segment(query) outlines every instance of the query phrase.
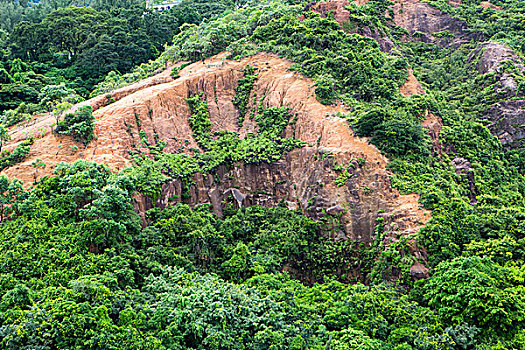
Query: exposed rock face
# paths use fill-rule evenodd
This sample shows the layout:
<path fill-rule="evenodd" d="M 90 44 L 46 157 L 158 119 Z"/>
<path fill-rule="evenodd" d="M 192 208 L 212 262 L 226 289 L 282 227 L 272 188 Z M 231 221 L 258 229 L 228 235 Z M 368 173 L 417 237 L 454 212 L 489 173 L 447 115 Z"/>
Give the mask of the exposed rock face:
<path fill-rule="evenodd" d="M 443 38 L 433 35 L 436 33 L 448 31 L 455 37 L 453 40 L 458 40 L 467 26 L 465 22 L 453 18 L 449 15 L 433 7 L 427 3 L 419 0 L 395 0 L 394 4 L 390 8 L 391 11 L 386 11 L 385 16 L 388 20 L 387 25 L 396 25 L 407 30 L 408 34 L 402 40 L 412 40 L 437 43 L 441 45 L 446 45 L 450 44 L 451 38 Z M 332 14 L 336 20 L 346 32 L 358 34 L 375 39 L 383 52 L 391 52 L 394 46 L 394 44 L 388 36 L 375 27 L 365 26 L 361 25 L 357 26 L 350 21 L 350 12 L 345 8 L 352 3 L 347 0 L 333 0 L 314 3 L 306 7 L 323 15 Z M 355 1 L 354 3 L 358 5 L 366 4 L 369 1 Z"/>
<path fill-rule="evenodd" d="M 420 95 L 425 94 L 425 92 L 423 88 L 420 83 L 414 75 L 412 69 L 408 68 L 408 78 L 406 82 L 402 85 L 400 87 L 400 92 L 403 96 Z"/>
<path fill-rule="evenodd" d="M 522 92 L 518 91 L 518 84 L 512 74 L 502 70 L 500 68 L 506 61 L 515 66 L 518 71 L 525 73 L 525 65 L 522 59 L 507 46 L 501 43 L 488 42 L 480 44 L 469 56 L 469 61 L 477 66 L 476 68 L 480 74 L 494 73 L 494 79 L 498 79 L 495 85 L 495 91 L 500 99 L 500 102 L 496 103 L 489 108 L 486 113 L 485 118 L 491 122 L 488 126 L 490 130 L 500 141 L 504 146 L 511 147 L 521 147 L 525 146 L 525 100 Z M 515 99 L 517 97 L 522 99 Z"/>
<path fill-rule="evenodd" d="M 410 273 L 413 279 L 416 280 L 425 279 L 429 277 L 429 269 L 427 268 L 422 264 L 417 262 L 410 269 Z"/>
<path fill-rule="evenodd" d="M 459 36 L 463 34 L 463 30 L 467 27 L 466 23 L 462 21 L 453 18 L 449 15 L 431 6 L 427 3 L 416 0 L 396 0 L 392 7 L 394 15 L 393 22 L 398 26 L 407 30 L 410 37 L 405 39 L 418 40 L 425 42 L 435 42 L 439 43 L 442 40 L 437 38 L 431 34 L 444 31 L 448 31 L 455 36 Z"/>
<path fill-rule="evenodd" d="M 347 0 L 333 0 L 331 1 L 324 1 L 315 3 L 308 8 L 313 11 L 317 12 L 324 16 L 332 14 L 343 30 L 349 33 L 355 33 L 367 37 L 375 39 L 378 43 L 382 52 L 391 52 L 394 46 L 394 44 L 390 38 L 386 34 L 379 31 L 378 28 L 360 25 L 358 26 L 350 22 L 350 12 L 345 8 L 352 3 Z M 368 3 L 368 0 L 356 0 L 354 3 L 359 6 Z"/>
<path fill-rule="evenodd" d="M 459 175 L 464 175 L 469 185 L 469 192 L 468 196 L 471 204 L 476 204 L 477 202 L 476 195 L 477 197 L 477 192 L 475 184 L 474 171 L 469 161 L 461 157 L 457 157 L 452 160 L 452 164 L 454 167 L 455 173 Z"/>
<path fill-rule="evenodd" d="M 504 146 L 515 147 L 525 147 L 525 100 L 510 100 L 497 103 L 490 108 L 487 113 L 487 117 L 492 123 L 488 127 L 493 134 L 497 137 Z"/>
<path fill-rule="evenodd" d="M 340 239 L 354 239 L 369 243 L 374 237 L 376 218 L 384 216 L 390 238 L 416 232 L 430 217 L 420 209 L 417 195 L 401 195 L 391 187 L 386 166 L 388 160 L 364 140 L 354 137 L 345 120 L 336 116 L 336 112 L 346 112 L 339 107 L 325 106 L 316 101 L 313 81 L 288 70 L 292 63 L 273 55 L 261 54 L 239 61 L 228 61 L 221 55 L 191 65 L 182 70 L 180 79 L 165 81 L 156 77 L 158 84 L 149 83 L 124 91 L 120 100 L 96 110 L 96 138 L 84 149 L 75 150 L 73 141 L 67 136 L 57 137 L 48 131 L 38 134 L 38 127 L 44 127 L 53 121 L 51 117 L 44 117 L 28 128 L 13 132 L 12 149 L 30 132 L 37 137 L 26 161 L 3 171 L 10 176 L 31 182 L 35 174 L 31 164 L 37 158 L 41 158 L 48 166 L 37 175 L 50 174 L 58 162 L 84 159 L 108 164 L 115 171 L 131 165 L 128 150 L 141 147 L 138 133 L 137 118 L 141 118 L 141 129 L 153 144 L 155 137 L 167 143 L 165 152 L 174 152 L 179 145 L 174 139 L 189 141 L 189 147 L 197 147 L 188 124 L 189 110 L 185 100 L 191 93 L 204 92 L 207 99 L 213 131 L 225 130 L 236 131 L 242 136 L 255 130 L 254 123 L 247 117 L 242 128 L 238 128 L 238 112 L 232 102 L 235 87 L 247 64 L 258 68 L 259 78 L 253 88 L 257 105 L 262 102 L 264 106 L 288 106 L 297 119 L 296 123 L 287 127 L 286 136 L 293 136 L 306 142 L 310 146 L 291 152 L 276 163 L 256 165 L 236 164 L 231 168 L 221 167 L 215 176 L 196 174 L 186 202 L 192 205 L 205 202 L 211 203 L 218 216 L 227 201 L 239 206 L 256 204 L 272 206 L 282 202 L 291 208 L 297 208 L 313 218 L 331 214 L 342 228 L 333 234 Z M 172 180 L 164 185 L 158 202 L 153 204 L 146 198 L 138 196 L 136 206 L 142 213 L 153 205 L 164 206 L 183 192 L 180 180 Z M 334 182 L 339 175 L 334 169 L 334 163 L 345 165 L 353 176 L 338 188 Z"/>
<path fill-rule="evenodd" d="M 477 59 L 476 68 L 480 74 L 490 73 L 495 72 L 502 63 L 503 62 L 508 60 L 514 62 L 519 68 L 524 69 L 522 59 L 505 44 L 493 42 L 480 43 L 474 51 L 469 56 L 468 61 L 473 62 Z"/>
<path fill-rule="evenodd" d="M 503 9 L 499 6 L 493 4 L 488 1 L 482 1 L 480 4 L 481 7 L 494 9 L 495 10 L 501 10 Z"/>
<path fill-rule="evenodd" d="M 348 21 L 350 17 L 350 13 L 345 7 L 351 4 L 351 2 L 347 0 L 335 0 L 331 1 L 327 1 L 317 2 L 311 5 L 308 9 L 318 13 L 325 16 L 329 14 L 333 14 L 334 18 L 339 24 L 342 28 L 347 21 Z"/>
<path fill-rule="evenodd" d="M 298 209 L 315 220 L 327 215 L 331 215 L 342 228 L 333 233 L 336 239 L 353 239 L 368 243 L 373 239 L 376 220 L 380 211 L 388 211 L 387 218 L 391 220 L 392 209 L 387 201 L 398 196 L 389 186 L 388 174 L 368 173 L 366 163 L 362 166 L 349 154 L 341 153 L 328 158 L 326 149 L 319 147 L 306 147 L 291 152 L 279 161 L 271 164 L 236 164 L 233 168 L 221 167 L 215 176 L 198 174 L 193 177 L 194 184 L 190 186 L 189 192 L 191 196 L 188 202 L 191 206 L 202 203 L 211 203 L 216 214 L 221 216 L 225 201 L 237 207 L 254 205 L 277 206 L 281 201 L 291 209 Z M 180 180 L 172 180 L 163 187 L 162 195 L 157 204 L 160 208 L 169 205 L 168 198 L 182 196 L 183 186 Z M 348 164 L 352 178 L 343 186 L 338 188 L 334 182 L 339 175 L 333 168 L 335 163 Z M 411 223 L 406 225 L 400 220 L 400 230 L 411 229 Z M 386 189 L 389 193 L 380 193 Z"/>
<path fill-rule="evenodd" d="M 428 129 L 428 134 L 432 141 L 432 155 L 441 157 L 442 152 L 442 147 L 440 139 L 440 133 L 443 126 L 443 122 L 441 118 L 430 112 L 427 112 L 427 116 L 422 123 L 422 126 Z"/>
<path fill-rule="evenodd" d="M 441 156 L 442 150 L 440 139 L 440 133 L 443 126 L 443 122 L 442 119 L 431 112 L 427 110 L 425 113 L 425 118 L 422 123 L 422 126 L 426 128 L 430 137 L 432 141 L 432 156 Z M 417 79 L 413 74 L 412 69 L 408 69 L 408 78 L 406 82 L 400 87 L 400 93 L 405 96 L 418 95 L 424 95 L 425 91 Z"/>

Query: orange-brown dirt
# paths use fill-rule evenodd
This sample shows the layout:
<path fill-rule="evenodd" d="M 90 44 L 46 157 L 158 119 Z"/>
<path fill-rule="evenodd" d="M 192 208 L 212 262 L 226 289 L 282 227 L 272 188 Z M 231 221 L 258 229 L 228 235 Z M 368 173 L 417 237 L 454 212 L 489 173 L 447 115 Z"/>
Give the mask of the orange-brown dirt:
<path fill-rule="evenodd" d="M 429 35 L 446 30 L 450 31 L 457 34 L 466 28 L 466 24 L 433 7 L 429 4 L 420 0 L 394 0 L 394 4 L 391 7 L 394 17 L 392 19 L 395 24 L 407 30 L 411 35 L 417 32 Z M 349 20 L 349 12 L 345 7 L 352 3 L 348 0 L 331 0 L 313 3 L 311 9 L 322 14 L 333 13 L 335 20 L 343 27 L 344 23 Z M 503 9 L 499 6 L 495 5 L 488 1 L 482 1 L 479 6 L 499 10 Z M 457 7 L 462 4 L 462 0 L 447 0 L 450 5 Z M 353 0 L 356 5 L 363 5 L 369 2 L 369 0 Z M 424 40 L 432 40 L 431 36 L 427 36 Z M 390 17 L 387 11 L 384 16 Z"/>
<path fill-rule="evenodd" d="M 225 52 L 203 62 L 194 63 L 181 70 L 179 79 L 173 80 L 169 75 L 170 69 L 139 83 L 117 90 L 111 94 L 116 102 L 106 106 L 107 99 L 104 95 L 85 102 L 95 108 L 95 139 L 85 148 L 68 137 L 53 134 L 49 126 L 55 120 L 50 116 L 42 116 L 32 125 L 12 129 L 12 140 L 7 148 L 12 149 L 31 134 L 36 138 L 27 158 L 21 163 L 4 170 L 9 177 L 18 178 L 29 184 L 37 177 L 51 174 L 57 163 L 83 159 L 107 164 L 116 171 L 129 167 L 131 163 L 128 151 L 140 146 L 136 116 L 140 117 L 143 130 L 152 143 L 156 136 L 167 144 L 164 152 L 174 152 L 181 144 L 174 139 L 190 141 L 188 147 L 196 147 L 188 121 L 190 112 L 185 99 L 194 93 L 205 92 L 213 131 L 226 130 L 239 132 L 240 137 L 256 130 L 256 123 L 247 117 L 241 129 L 238 125 L 239 112 L 232 102 L 235 93 L 234 89 L 246 65 L 256 66 L 259 76 L 250 100 L 267 107 L 288 106 L 297 119 L 295 124 L 287 127 L 286 136 L 293 136 L 306 142 L 308 146 L 293 151 L 274 164 L 251 165 L 238 164 L 232 168 L 223 167 L 217 171 L 222 180 L 218 183 L 211 176 L 196 174 L 191 189 L 191 205 L 206 202 L 212 203 L 215 210 L 220 216 L 224 200 L 232 194 L 239 205 L 276 205 L 284 199 L 290 208 L 297 208 L 316 219 L 328 213 L 340 222 L 342 229 L 333 233 L 336 239 L 352 238 L 367 243 L 374 239 L 376 219 L 384 216 L 389 239 L 416 232 L 431 216 L 422 210 L 415 194 L 400 195 L 390 184 L 386 158 L 364 139 L 354 136 L 345 119 L 338 114 L 349 112 L 342 107 L 321 105 L 315 97 L 313 81 L 289 70 L 291 63 L 275 55 L 262 53 L 239 61 L 227 60 Z M 171 180 L 163 186 L 161 198 L 154 204 L 146 198 L 138 198 L 136 208 L 142 213 L 153 205 L 166 206 L 170 199 L 182 192 L 180 180 Z M 344 186 L 337 187 L 334 182 L 339 175 L 334 169 L 335 163 L 348 165 L 353 175 Z M 31 165 L 38 157 L 48 165 L 45 169 L 35 170 Z M 414 255 L 424 260 L 424 251 L 414 247 Z M 322 157 L 330 152 L 333 157 Z"/>
<path fill-rule="evenodd" d="M 329 1 L 323 1 L 314 3 L 310 8 L 312 10 L 321 14 L 333 13 L 335 19 L 343 28 L 343 24 L 350 18 L 350 13 L 345 7 L 352 3 L 348 0 L 331 0 Z M 367 4 L 370 0 L 355 0 L 352 2 L 359 6 Z"/>
<path fill-rule="evenodd" d="M 479 5 L 485 8 L 489 8 L 497 10 L 501 10 L 503 9 L 499 6 L 493 4 L 488 1 L 482 1 Z"/>
<path fill-rule="evenodd" d="M 442 150 L 440 139 L 440 133 L 443 126 L 443 122 L 441 118 L 432 113 L 427 110 L 425 119 L 423 121 L 422 126 L 428 129 L 428 133 L 432 141 L 432 155 L 437 156 L 441 156 Z"/>
<path fill-rule="evenodd" d="M 432 141 L 432 154 L 439 156 L 441 155 L 441 144 L 439 136 L 443 125 L 442 119 L 431 112 L 427 110 L 425 113 L 425 118 L 422 123 L 422 126 L 426 128 L 430 137 Z M 417 79 L 414 75 L 412 69 L 409 68 L 408 73 L 408 79 L 404 84 L 400 86 L 400 93 L 405 96 L 425 94 L 425 92 L 423 88 Z"/>
<path fill-rule="evenodd" d="M 409 68 L 408 73 L 408 78 L 406 82 L 402 85 L 400 87 L 400 92 L 403 96 L 418 95 L 425 94 L 425 92 L 423 88 L 417 79 L 414 75 L 412 69 Z"/>
<path fill-rule="evenodd" d="M 391 52 L 394 46 L 394 44 L 390 38 L 381 30 L 374 26 L 369 26 L 361 24 L 358 25 L 350 20 L 350 12 L 345 8 L 352 3 L 347 0 L 333 0 L 329 1 L 325 1 L 314 3 L 310 6 L 306 7 L 324 16 L 333 15 L 334 18 L 345 32 L 350 33 L 354 33 L 374 39 L 378 42 L 380 49 L 384 52 Z M 354 3 L 358 6 L 366 4 L 370 0 L 355 0 Z"/>
<path fill-rule="evenodd" d="M 323 14 L 333 13 L 335 19 L 338 23 L 342 28 L 344 24 L 350 18 L 350 13 L 345 7 L 351 4 L 348 0 L 333 0 L 331 1 L 326 1 L 318 2 L 312 5 L 311 10 L 318 13 Z"/>

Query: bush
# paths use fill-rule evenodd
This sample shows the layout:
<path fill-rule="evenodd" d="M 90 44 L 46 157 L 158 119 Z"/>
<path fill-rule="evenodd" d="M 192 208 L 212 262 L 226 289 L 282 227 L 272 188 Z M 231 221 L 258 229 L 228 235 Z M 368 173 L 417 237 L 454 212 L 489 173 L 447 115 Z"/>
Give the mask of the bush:
<path fill-rule="evenodd" d="M 249 100 L 250 95 L 254 84 L 258 77 L 258 74 L 255 73 L 256 69 L 248 65 L 245 68 L 243 74 L 244 74 L 243 78 L 239 79 L 237 87 L 235 89 L 236 94 L 233 100 L 233 104 L 238 108 L 240 116 L 239 119 L 239 127 L 242 127 L 245 116 L 247 112 L 247 107 Z"/>
<path fill-rule="evenodd" d="M 79 107 L 74 113 L 69 113 L 65 115 L 64 120 L 59 121 L 54 132 L 72 136 L 76 142 L 81 142 L 86 146 L 94 137 L 94 118 L 92 114 L 92 107 L 88 105 Z"/>
<path fill-rule="evenodd" d="M 15 164 L 19 163 L 24 160 L 27 155 L 29 154 L 30 148 L 34 141 L 35 140 L 31 138 L 23 142 L 18 146 L 11 152 L 6 151 L 2 151 L 0 158 L 0 171 Z"/>
<path fill-rule="evenodd" d="M 430 139 L 426 134 L 420 123 L 408 119 L 394 118 L 385 121 L 380 124 L 372 135 L 371 142 L 384 152 L 391 158 L 403 158 L 423 160 L 430 155 Z"/>
<path fill-rule="evenodd" d="M 446 322 L 452 325 L 459 325 L 466 323 L 479 327 L 481 334 L 488 339 L 495 336 L 509 338 L 518 330 L 525 326 L 525 290 L 522 284 L 523 272 L 510 267 L 502 267 L 486 258 L 469 257 L 467 258 L 458 258 L 451 261 L 443 262 L 437 266 L 432 277 L 424 287 L 424 294 L 430 306 L 435 308 Z"/>

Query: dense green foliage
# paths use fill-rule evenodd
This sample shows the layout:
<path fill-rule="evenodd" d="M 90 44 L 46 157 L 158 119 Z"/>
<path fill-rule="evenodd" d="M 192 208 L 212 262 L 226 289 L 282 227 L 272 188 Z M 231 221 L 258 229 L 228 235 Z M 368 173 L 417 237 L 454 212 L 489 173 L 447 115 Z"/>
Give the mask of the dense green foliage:
<path fill-rule="evenodd" d="M 403 59 L 395 59 L 381 53 L 375 40 L 367 38 L 354 34 L 349 35 L 340 30 L 338 24 L 334 21 L 321 18 L 317 15 L 309 14 L 305 20 L 299 21 L 295 15 L 284 16 L 278 19 L 273 19 L 268 25 L 257 27 L 252 36 L 252 40 L 261 46 L 262 50 L 274 51 L 298 63 L 295 69 L 300 72 L 315 78 L 317 82 L 316 92 L 322 100 L 328 101 L 332 98 L 338 96 L 336 92 L 347 94 L 353 97 L 367 101 L 388 98 L 398 94 L 398 87 L 406 76 L 406 64 Z"/>
<path fill-rule="evenodd" d="M 13 150 L 10 152 L 5 150 L 1 152 L 0 157 L 0 169 L 4 169 L 13 165 L 20 162 L 25 159 L 30 150 L 30 147 L 33 143 L 35 141 L 31 138 L 25 141 L 24 141 Z"/>
<path fill-rule="evenodd" d="M 239 79 L 237 87 L 235 89 L 236 94 L 233 100 L 233 104 L 238 108 L 240 116 L 239 119 L 239 127 L 242 127 L 247 110 L 250 95 L 254 84 L 258 77 L 255 73 L 255 67 L 247 66 L 243 73 L 243 78 Z"/>
<path fill-rule="evenodd" d="M 242 2 L 220 1 L 183 1 L 170 11 L 159 13 L 145 8 L 145 2 L 140 0 L 122 0 L 118 1 L 96 0 L 85 1 L 67 0 L 44 0 L 31 4 L 13 0 L 0 0 L 0 113 L 9 110 L 15 110 L 22 103 L 30 104 L 30 114 L 37 110 L 50 111 L 46 106 L 38 106 L 40 101 L 39 93 L 45 86 L 64 84 L 84 98 L 88 97 L 94 86 L 103 80 L 110 71 L 115 77 L 128 72 L 142 63 L 146 63 L 157 57 L 172 40 L 174 34 L 178 33 L 181 25 L 191 23 L 198 23 L 207 18 L 216 16 L 233 7 L 242 5 Z M 161 68 L 164 64 L 156 66 L 153 70 Z M 20 111 L 18 115 L 28 112 Z"/>
<path fill-rule="evenodd" d="M 150 75 L 174 60 L 198 61 L 228 49 L 233 59 L 269 50 L 294 61 L 293 70 L 313 78 L 317 97 L 323 103 L 343 102 L 349 109 L 348 122 L 358 136 L 366 137 L 390 158 L 391 182 L 401 193 L 419 193 L 421 204 L 433 217 L 420 232 L 386 243 L 384 218 L 377 219 L 376 238 L 371 244 L 331 239 L 338 219 L 328 215 L 317 222 L 281 205 L 274 208 L 253 207 L 241 208 L 224 202 L 224 215 L 219 218 L 208 204 L 189 207 L 190 189 L 198 172 L 220 181 L 220 167 L 228 169 L 238 163 L 272 163 L 304 143 L 285 137 L 284 129 L 294 130 L 294 117 L 286 106 L 263 108 L 264 95 L 258 102 L 252 94 L 259 73 L 247 66 L 235 90 L 234 103 L 239 112 L 239 127 L 248 117 L 257 124 L 257 132 L 241 138 L 234 132 L 213 132 L 207 102 L 211 97 L 200 92 L 187 98 L 193 141 L 184 139 L 176 153 L 164 153 L 165 142 L 149 139 L 141 126 L 140 114 L 135 116 L 141 142 L 130 152 L 135 164 L 116 175 L 103 165 L 81 161 L 56 167 L 55 176 L 42 178 L 26 191 L 19 181 L 0 176 L 0 348 L 9 349 L 275 349 L 488 350 L 525 348 L 525 159 L 522 147 L 504 147 L 488 130 L 485 112 L 501 99 L 521 99 L 525 93 L 525 76 L 516 63 L 506 62 L 494 72 L 481 75 L 476 69 L 478 40 L 504 41 L 520 55 L 524 55 L 523 1 L 492 0 L 501 10 L 480 7 L 480 0 L 465 0 L 456 8 L 444 0 L 426 1 L 467 22 L 469 39 L 453 46 L 398 40 L 406 32 L 383 19 L 389 0 L 372 0 L 362 6 L 348 5 L 349 20 L 340 28 L 336 22 L 307 10 L 306 2 L 184 1 L 173 10 L 161 14 L 147 11 L 137 1 L 88 1 L 89 7 L 70 1 L 47 1 L 29 7 L 0 0 L 0 107 L 3 125 L 14 125 L 38 111 L 51 111 L 58 121 L 55 132 L 67 134 L 86 144 L 93 138 L 93 117 L 88 106 L 61 117 L 65 110 L 81 96 L 103 93 Z M 180 182 L 183 194 L 138 216 L 133 207 L 133 196 L 139 194 L 158 204 L 162 185 L 168 181 Z M 426 249 L 431 277 L 415 282 L 409 276 L 413 240 Z M 407 66 L 411 67 L 428 94 L 404 98 L 397 89 L 407 76 Z M 363 26 L 389 37 L 396 44 L 392 54 L 381 52 L 375 40 L 353 33 Z M 10 152 L 1 152 L 0 169 L 24 160 L 32 142 L 31 138 Z M 432 142 L 421 122 L 432 113 L 444 123 L 437 141 Z M 348 165 L 336 165 L 335 185 L 343 187 L 351 176 Z M 516 80 L 516 92 L 500 91 L 503 72 Z M 401 270 L 399 283 L 384 283 L 393 270 Z M 9 139 L 5 128 L 0 131 L 1 144 Z M 167 42 L 174 43 L 152 62 Z M 35 172 L 46 164 L 34 161 Z"/>
<path fill-rule="evenodd" d="M 285 6 L 278 2 L 264 6 L 255 6 L 232 13 L 216 21 L 205 22 L 199 26 L 187 26 L 174 39 L 174 45 L 165 53 L 174 55 L 176 59 L 197 59 L 215 54 L 225 49 L 229 49 L 233 57 L 248 55 L 258 51 L 270 51 L 278 53 L 299 63 L 294 69 L 315 78 L 318 83 L 316 89 L 321 99 L 329 101 L 344 94 L 366 100 L 385 98 L 398 94 L 397 88 L 406 76 L 406 64 L 402 58 L 394 58 L 381 53 L 375 40 L 353 34 L 349 35 L 340 30 L 336 21 L 322 18 L 310 12 L 305 20 L 298 20 L 299 8 L 294 6 Z"/>
<path fill-rule="evenodd" d="M 489 2 L 497 8 L 490 6 L 486 8 L 479 6 L 482 0 L 475 0 L 463 1 L 457 6 L 453 6 L 444 0 L 425 0 L 437 8 L 449 13 L 456 18 L 460 19 L 468 23 L 470 32 L 483 35 L 485 40 L 504 42 L 514 49 L 525 55 L 525 44 L 523 40 L 525 33 L 525 29 L 523 23 L 525 16 L 523 10 L 525 6 L 525 2 L 520 0 L 493 0 Z"/>
<path fill-rule="evenodd" d="M 82 142 L 85 144 L 89 143 L 94 137 L 93 131 L 94 129 L 94 118 L 92 114 L 92 107 L 88 105 L 79 107 L 74 113 L 69 113 L 65 115 L 64 119 L 58 122 L 54 131 L 63 134 L 71 136 L 78 142 Z"/>
<path fill-rule="evenodd" d="M 482 332 L 492 336 L 503 336 L 517 329 L 523 329 L 525 320 L 524 315 L 524 304 L 525 294 L 520 271 L 494 264 L 487 258 L 471 257 L 473 258 L 461 258 L 441 264 L 435 271 L 433 278 L 426 287 L 426 296 L 429 300 L 429 305 L 437 307 L 442 317 L 450 322 L 467 323 L 477 326 Z"/>
<path fill-rule="evenodd" d="M 328 272 L 334 268 L 326 252 L 334 243 L 321 237 L 319 224 L 301 215 L 283 208 L 250 208 L 229 211 L 223 219 L 218 219 L 206 205 L 191 210 L 187 205 L 179 204 L 163 210 L 155 209 L 149 213 L 149 225 L 141 229 L 139 217 L 132 210 L 130 195 L 134 181 L 126 174 L 112 175 L 105 166 L 80 161 L 59 166 L 54 177 L 40 180 L 29 193 L 2 177 L 2 203 L 10 204 L 9 220 L 4 220 L 0 228 L 1 242 L 0 317 L 3 348 L 35 348 L 173 349 L 221 349 L 282 347 L 324 349 L 328 342 L 338 343 L 336 349 L 356 349 L 368 343 L 369 348 L 393 349 L 392 344 L 405 344 L 399 349 L 452 349 L 456 338 L 471 341 L 468 336 L 476 333 L 476 328 L 443 326 L 434 312 L 417 304 L 390 288 L 343 284 L 334 281 L 308 288 L 278 272 L 281 265 L 289 263 L 292 270 Z M 208 272 L 214 272 L 224 279 L 213 276 Z"/>

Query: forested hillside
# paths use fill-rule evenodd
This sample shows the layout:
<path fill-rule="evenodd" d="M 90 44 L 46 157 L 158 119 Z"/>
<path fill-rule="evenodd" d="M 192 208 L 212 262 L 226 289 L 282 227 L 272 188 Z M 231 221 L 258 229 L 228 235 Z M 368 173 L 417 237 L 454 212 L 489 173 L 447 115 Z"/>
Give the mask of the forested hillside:
<path fill-rule="evenodd" d="M 468 350 L 525 349 L 525 1 L 504 0 L 375 0 L 310 2 L 298 0 L 184 1 L 168 11 L 150 11 L 142 1 L 0 0 L 0 349 L 209 349 Z"/>

